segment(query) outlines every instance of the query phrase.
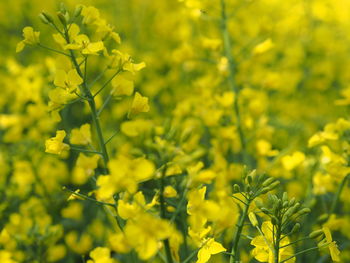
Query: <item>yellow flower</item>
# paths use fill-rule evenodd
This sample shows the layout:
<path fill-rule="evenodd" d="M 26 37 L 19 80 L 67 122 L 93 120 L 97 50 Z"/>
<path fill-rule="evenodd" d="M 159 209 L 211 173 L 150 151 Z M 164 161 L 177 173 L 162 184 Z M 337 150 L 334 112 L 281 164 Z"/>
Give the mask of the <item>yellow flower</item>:
<path fill-rule="evenodd" d="M 148 103 L 148 99 L 147 97 L 143 97 L 139 92 L 136 92 L 136 93 L 133 100 L 130 112 L 130 114 L 135 114 L 144 112 L 148 112 L 150 108 Z"/>
<path fill-rule="evenodd" d="M 92 6 L 88 6 L 90 7 L 83 6 L 83 8 L 81 14 L 83 17 L 83 19 L 82 23 L 85 24 L 91 24 L 93 23 L 100 18 L 100 15 L 99 10 Z"/>
<path fill-rule="evenodd" d="M 67 90 L 60 88 L 56 88 L 52 90 L 51 89 L 48 95 L 50 100 L 48 105 L 50 110 L 57 110 L 67 103 L 71 100 L 77 97 L 75 96 L 77 95 L 72 94 Z"/>
<path fill-rule="evenodd" d="M 171 186 L 166 186 L 164 190 L 164 196 L 168 198 L 172 198 L 177 196 L 177 191 Z"/>
<path fill-rule="evenodd" d="M 126 75 L 124 74 L 125 75 L 120 75 L 116 77 L 112 80 L 112 88 L 113 86 L 112 94 L 116 96 L 121 96 L 125 95 L 127 96 L 131 96 L 134 90 L 134 83 L 132 80 L 128 79 Z"/>
<path fill-rule="evenodd" d="M 254 56 L 255 55 L 261 54 L 266 52 L 272 48 L 273 48 L 274 44 L 270 38 L 267 39 L 261 43 L 254 47 L 253 52 Z"/>
<path fill-rule="evenodd" d="M 71 131 L 70 143 L 72 144 L 81 145 L 87 145 L 91 143 L 92 142 L 91 137 L 91 129 L 90 124 L 83 124 L 80 128 L 76 128 Z"/>
<path fill-rule="evenodd" d="M 256 147 L 258 155 L 263 156 L 274 156 L 278 154 L 278 150 L 272 150 L 272 146 L 271 143 L 263 139 L 261 139 L 256 142 Z"/>
<path fill-rule="evenodd" d="M 101 51 L 105 49 L 104 45 L 102 41 L 98 41 L 98 42 L 89 43 L 85 44 L 83 49 L 82 50 L 82 54 L 87 55 L 97 55 L 99 51 Z"/>
<path fill-rule="evenodd" d="M 109 248 L 101 247 L 97 247 L 92 251 L 90 252 L 90 256 L 92 259 L 93 260 L 88 260 L 87 263 L 112 263 L 117 262 L 112 258 L 110 256 L 110 250 Z"/>
<path fill-rule="evenodd" d="M 65 150 L 69 150 L 70 146 L 64 143 L 63 144 L 63 140 L 66 135 L 66 134 L 64 130 L 59 130 L 56 132 L 56 136 L 46 140 L 45 144 L 46 148 L 45 152 L 55 154 L 60 154 Z"/>
<path fill-rule="evenodd" d="M 72 182 L 76 184 L 84 184 L 89 178 L 90 177 L 94 175 L 94 170 L 97 168 L 100 157 L 99 155 L 87 156 L 82 153 L 80 153 L 76 163 L 76 165 L 73 170 L 72 178 Z"/>
<path fill-rule="evenodd" d="M 128 157 L 120 155 L 117 159 L 113 159 L 108 163 L 108 167 L 110 171 L 110 175 L 106 176 L 100 176 L 97 180 L 97 184 L 99 188 L 96 192 L 97 198 L 105 201 L 110 199 L 114 193 L 118 192 L 122 190 L 126 190 L 130 193 L 135 193 L 137 190 L 138 183 L 145 181 L 153 177 L 155 169 L 154 164 L 150 161 L 144 158 L 130 159 Z"/>
<path fill-rule="evenodd" d="M 146 260 L 150 258 L 156 254 L 159 248 L 158 242 L 165 239 L 170 238 L 174 230 L 171 226 L 168 221 L 154 217 L 146 213 L 142 213 L 136 217 L 136 220 L 128 220 L 128 221 L 124 229 L 124 231 L 128 241 L 132 247 L 134 247 L 139 256 L 141 260 Z"/>
<path fill-rule="evenodd" d="M 288 171 L 290 171 L 294 169 L 301 164 L 302 164 L 305 159 L 305 154 L 299 151 L 297 151 L 293 153 L 294 154 L 284 156 L 281 158 L 281 162 L 284 168 Z"/>
<path fill-rule="evenodd" d="M 263 262 L 274 263 L 274 251 L 272 250 L 273 246 L 273 233 L 272 235 L 273 226 L 270 221 L 265 221 L 262 225 L 262 232 L 264 236 L 260 235 L 254 238 L 250 243 L 255 247 L 252 252 L 253 255 L 258 261 Z M 279 249 L 279 261 L 285 260 L 294 254 L 292 246 L 287 246 Z M 280 247 L 290 244 L 288 237 L 284 237 L 280 243 Z M 295 258 L 292 258 L 285 262 L 290 263 L 295 262 Z"/>
<path fill-rule="evenodd" d="M 83 80 L 76 71 L 75 69 L 70 69 L 67 74 L 64 70 L 57 70 L 54 81 L 55 86 L 62 88 L 70 92 L 74 92 L 78 87 L 79 85 L 83 83 Z"/>
<path fill-rule="evenodd" d="M 196 262 L 197 263 L 205 263 L 210 259 L 211 255 L 217 254 L 226 250 L 222 245 L 214 240 L 214 238 L 210 238 L 206 240 L 205 240 L 203 245 L 198 252 L 197 256 L 198 258 Z"/>
<path fill-rule="evenodd" d="M 79 235 L 77 231 L 72 231 L 66 234 L 65 235 L 65 242 L 69 248 L 73 251 L 78 254 L 84 254 L 88 252 L 91 249 L 93 241 L 91 236 L 87 233 L 85 232 L 80 235 Z"/>
<path fill-rule="evenodd" d="M 340 256 L 339 258 L 340 252 L 335 241 L 333 241 L 331 233 L 328 227 L 323 227 L 322 229 L 325 235 L 325 240 L 328 245 L 328 246 L 332 260 L 336 262 L 339 262 L 340 260 Z"/>
<path fill-rule="evenodd" d="M 40 36 L 40 32 L 35 32 L 32 27 L 25 27 L 23 30 L 23 34 L 24 40 L 23 40 L 17 44 L 16 51 L 17 53 L 21 51 L 22 51 L 26 44 L 28 45 L 32 45 L 40 43 L 39 36 Z"/>
<path fill-rule="evenodd" d="M 124 123 L 121 124 L 121 129 L 122 133 L 130 137 L 135 137 L 140 135 L 141 134 L 151 130 L 152 128 L 152 122 L 148 120 L 138 119 L 135 120 L 122 122 Z"/>
<path fill-rule="evenodd" d="M 218 204 L 211 200 L 205 200 L 206 187 L 202 187 L 201 189 L 195 189 L 191 190 L 188 194 L 188 198 L 187 213 L 190 215 L 189 220 L 190 225 L 193 230 L 197 232 L 205 225 L 207 221 L 214 221 L 218 219 L 220 214 L 220 208 Z"/>
<path fill-rule="evenodd" d="M 105 50 L 104 49 L 104 45 L 102 41 L 92 42 L 90 40 L 88 36 L 84 34 L 79 34 L 80 30 L 79 26 L 73 23 L 69 27 L 69 31 L 68 33 L 70 42 L 68 44 L 67 41 L 59 34 L 53 34 L 54 39 L 63 49 L 67 50 L 81 50 L 82 54 L 87 55 L 97 55 L 99 51 Z"/>

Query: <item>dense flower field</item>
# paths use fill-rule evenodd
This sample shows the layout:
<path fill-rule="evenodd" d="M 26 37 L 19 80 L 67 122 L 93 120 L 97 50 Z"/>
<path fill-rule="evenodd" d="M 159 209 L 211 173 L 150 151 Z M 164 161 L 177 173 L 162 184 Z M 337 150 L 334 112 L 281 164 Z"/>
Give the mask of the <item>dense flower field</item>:
<path fill-rule="evenodd" d="M 0 2 L 0 87 L 0 263 L 61 263 L 118 263 L 157 262 L 172 263 L 239 262 L 302 263 L 350 262 L 350 87 L 350 2 L 346 0 L 107 0 L 61 1 L 16 0 Z"/>

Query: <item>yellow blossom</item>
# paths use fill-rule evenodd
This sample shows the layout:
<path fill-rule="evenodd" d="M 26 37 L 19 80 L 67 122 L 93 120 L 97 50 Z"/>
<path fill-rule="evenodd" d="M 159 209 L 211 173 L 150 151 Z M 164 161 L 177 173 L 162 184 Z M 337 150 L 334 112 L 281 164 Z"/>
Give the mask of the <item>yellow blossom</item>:
<path fill-rule="evenodd" d="M 250 243 L 255 247 L 252 252 L 253 255 L 258 261 L 263 262 L 274 263 L 273 238 L 273 224 L 269 221 L 265 221 L 262 225 L 262 232 L 264 236 L 260 235 L 254 238 Z M 282 246 L 288 245 L 290 243 L 288 237 L 283 237 L 280 243 L 279 256 L 279 261 L 285 260 L 294 254 L 292 246 L 287 246 L 282 248 Z M 290 263 L 295 262 L 295 258 L 292 258 L 285 262 Z"/>
<path fill-rule="evenodd" d="M 17 44 L 16 51 L 17 52 L 21 52 L 25 46 L 26 45 L 32 45 L 40 43 L 39 36 L 40 36 L 40 32 L 35 32 L 33 28 L 31 27 L 25 27 L 23 30 L 23 34 L 24 40 L 23 40 Z"/>
<path fill-rule="evenodd" d="M 63 140 L 66 135 L 65 131 L 63 130 L 59 130 L 56 132 L 56 136 L 46 140 L 45 144 L 46 148 L 45 152 L 55 154 L 60 154 L 65 150 L 69 150 L 70 146 L 64 143 L 63 144 Z"/>
<path fill-rule="evenodd" d="M 83 145 L 87 145 L 92 143 L 91 136 L 91 129 L 90 124 L 83 124 L 80 128 L 76 128 L 71 131 L 70 142 L 72 144 Z"/>
<path fill-rule="evenodd" d="M 339 258 L 340 252 L 335 241 L 333 241 L 331 233 L 328 227 L 323 227 L 322 229 L 325 235 L 325 240 L 327 245 L 328 243 L 328 246 L 332 260 L 332 261 L 339 262 L 340 262 L 340 256 Z M 323 242 L 319 243 L 322 244 L 322 243 Z"/>
<path fill-rule="evenodd" d="M 214 240 L 214 238 L 210 238 L 206 240 L 205 240 L 203 245 L 198 252 L 197 256 L 198 258 L 196 262 L 197 263 L 206 263 L 210 259 L 211 255 L 218 254 L 218 253 L 226 251 L 226 249 L 219 243 Z"/>
<path fill-rule="evenodd" d="M 148 112 L 150 108 L 148 102 L 148 98 L 143 96 L 138 92 L 136 92 L 131 106 L 130 113 L 131 114 L 136 114 L 144 112 Z"/>
<path fill-rule="evenodd" d="M 101 247 L 97 247 L 92 251 L 90 252 L 90 256 L 92 259 L 93 260 L 88 260 L 87 263 L 115 263 L 116 261 L 112 258 L 110 256 L 110 250 L 109 248 Z"/>
<path fill-rule="evenodd" d="M 65 89 L 70 92 L 74 92 L 78 87 L 79 85 L 83 83 L 83 80 L 79 75 L 75 69 L 72 69 L 67 72 L 66 72 L 63 70 L 57 70 L 54 81 L 55 86 Z"/>

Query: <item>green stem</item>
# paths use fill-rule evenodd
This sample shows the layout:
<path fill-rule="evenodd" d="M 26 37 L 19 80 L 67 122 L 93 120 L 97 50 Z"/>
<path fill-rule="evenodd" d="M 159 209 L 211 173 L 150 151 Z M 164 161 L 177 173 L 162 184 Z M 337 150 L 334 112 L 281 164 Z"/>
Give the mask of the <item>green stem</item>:
<path fill-rule="evenodd" d="M 102 131 L 98 115 L 97 114 L 96 106 L 94 98 L 91 93 L 88 87 L 87 86 L 86 81 L 84 81 L 81 86 L 82 90 L 82 94 L 87 98 L 90 108 L 91 112 L 92 120 L 94 124 L 97 135 L 98 142 L 102 155 L 105 166 L 105 173 L 108 173 L 107 169 L 107 165 L 109 160 L 109 158 Z M 71 59 L 76 70 L 80 77 L 85 80 L 85 77 L 80 68 L 78 64 L 74 53 L 71 49 L 70 52 Z M 65 34 L 66 42 L 70 44 L 70 41 L 67 29 L 65 27 Z"/>
<path fill-rule="evenodd" d="M 291 259 L 299 255 L 310 251 L 317 250 L 320 248 L 318 247 L 313 247 L 308 249 L 295 253 L 294 255 L 287 258 L 281 261 L 280 263 L 282 263 L 286 262 Z"/>
<path fill-rule="evenodd" d="M 70 145 L 70 149 L 73 150 L 80 152 L 90 153 L 102 155 L 102 154 L 101 152 L 89 150 L 77 147 L 71 146 Z"/>
<path fill-rule="evenodd" d="M 56 53 L 67 56 L 68 57 L 70 57 L 70 55 L 61 51 L 45 46 L 39 43 L 38 46 L 40 47 Z"/>
<path fill-rule="evenodd" d="M 238 246 L 242 231 L 243 230 L 244 222 L 246 219 L 251 201 L 252 200 L 248 199 L 246 205 L 244 205 L 244 208 L 242 213 L 236 226 L 236 231 L 233 240 L 231 253 L 230 260 L 229 262 L 232 263 L 240 262 L 238 252 Z"/>
<path fill-rule="evenodd" d="M 340 196 L 348 178 L 350 178 L 350 174 L 349 174 L 345 176 L 341 182 L 341 183 L 338 188 L 335 196 L 332 202 L 331 207 L 329 213 L 330 214 L 334 213 L 335 210 L 338 202 L 340 198 Z"/>
<path fill-rule="evenodd" d="M 274 239 L 275 237 L 275 241 L 274 256 L 274 263 L 279 263 L 279 254 L 280 246 L 279 248 L 281 233 L 281 227 L 280 225 L 276 225 L 276 233 Z"/>
<path fill-rule="evenodd" d="M 307 240 L 305 239 L 310 239 L 310 237 L 306 237 L 299 239 L 295 241 L 294 241 L 282 246 L 280 246 L 280 248 L 284 248 L 299 242 L 302 241 Z M 285 237 L 287 236 L 285 236 L 280 239 L 281 240 Z"/>
<path fill-rule="evenodd" d="M 242 148 L 242 156 L 243 162 L 247 164 L 245 161 L 247 156 L 246 153 L 246 141 L 243 133 L 241 121 L 240 111 L 238 102 L 239 98 L 239 89 L 235 82 L 235 75 L 236 71 L 235 66 L 235 62 L 232 55 L 232 46 L 227 24 L 227 20 L 226 7 L 225 0 L 221 0 L 221 28 L 223 36 L 224 48 L 225 57 L 227 58 L 229 66 L 228 82 L 231 89 L 235 94 L 234 106 L 234 110 L 237 124 L 237 128 Z"/>
<path fill-rule="evenodd" d="M 111 203 L 108 203 L 96 200 L 96 199 L 91 198 L 88 196 L 74 191 L 66 187 L 63 187 L 63 190 L 65 190 L 76 196 L 85 200 L 91 201 L 95 203 L 103 205 L 110 206 L 114 208 L 115 208 L 115 205 Z"/>
<path fill-rule="evenodd" d="M 162 219 L 166 219 L 166 211 L 164 194 L 164 190 L 165 180 L 164 180 L 166 172 L 166 164 L 163 169 L 162 175 L 160 179 L 160 201 L 161 217 Z M 172 259 L 170 246 L 169 239 L 166 239 L 163 241 L 166 255 L 166 262 L 169 263 L 173 263 L 173 259 Z"/>

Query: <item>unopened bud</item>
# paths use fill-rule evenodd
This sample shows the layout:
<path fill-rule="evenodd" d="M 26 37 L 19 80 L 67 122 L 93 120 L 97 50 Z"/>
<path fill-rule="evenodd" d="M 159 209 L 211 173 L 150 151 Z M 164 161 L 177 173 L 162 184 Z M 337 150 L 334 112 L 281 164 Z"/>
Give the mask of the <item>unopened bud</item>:
<path fill-rule="evenodd" d="M 287 192 L 284 192 L 282 198 L 283 202 L 287 202 L 288 201 L 288 197 Z"/>
<path fill-rule="evenodd" d="M 84 6 L 80 5 L 76 7 L 74 11 L 73 16 L 76 17 L 80 16 L 80 15 L 82 11 L 83 7 Z"/>
<path fill-rule="evenodd" d="M 280 183 L 279 181 L 276 181 L 271 184 L 270 185 L 268 188 L 270 189 L 270 191 L 276 188 Z"/>
<path fill-rule="evenodd" d="M 67 12 L 66 8 L 63 2 L 61 2 L 60 5 L 60 12 L 64 13 Z"/>
<path fill-rule="evenodd" d="M 290 233 L 291 234 L 293 234 L 299 231 L 300 227 L 300 224 L 298 223 L 296 223 L 293 227 Z"/>
<path fill-rule="evenodd" d="M 39 17 L 41 21 L 45 24 L 49 24 L 49 21 L 45 18 L 46 17 L 41 14 L 39 14 Z"/>
<path fill-rule="evenodd" d="M 260 194 L 267 194 L 265 193 L 269 192 L 269 188 L 267 187 L 266 187 L 262 188 L 262 190 L 260 192 Z"/>
<path fill-rule="evenodd" d="M 289 202 L 289 206 L 293 206 L 295 203 L 296 199 L 293 197 Z"/>
<path fill-rule="evenodd" d="M 238 193 L 241 192 L 240 187 L 238 184 L 234 184 L 233 189 L 234 193 Z"/>
<path fill-rule="evenodd" d="M 65 15 L 61 12 L 57 12 L 57 15 L 61 23 L 65 26 L 67 25 L 67 21 Z"/>
<path fill-rule="evenodd" d="M 310 213 L 311 211 L 311 209 L 309 208 L 304 208 L 300 210 L 300 212 L 299 210 L 297 214 L 300 216 L 306 214 Z"/>
<path fill-rule="evenodd" d="M 52 16 L 49 14 L 45 12 L 41 12 L 39 15 L 40 18 L 43 22 L 44 20 L 48 22 L 46 23 L 52 23 L 54 22 Z"/>
<path fill-rule="evenodd" d="M 261 184 L 262 180 L 264 179 L 264 175 L 263 174 L 259 174 L 256 178 L 256 180 L 257 184 Z"/>
<path fill-rule="evenodd" d="M 323 236 L 324 232 L 323 234 L 323 230 L 319 229 L 321 230 L 317 230 L 310 233 L 309 236 L 310 238 L 315 239 L 321 236 Z"/>
<path fill-rule="evenodd" d="M 329 218 L 329 214 L 322 214 L 322 215 L 318 217 L 317 222 L 321 224 L 325 223 L 328 219 Z"/>
<path fill-rule="evenodd" d="M 251 211 L 248 215 L 249 219 L 251 223 L 254 227 L 258 226 L 258 221 L 255 214 L 252 212 Z"/>
<path fill-rule="evenodd" d="M 249 174 L 247 177 L 247 180 L 250 185 L 251 185 L 253 181 L 253 177 Z"/>
<path fill-rule="evenodd" d="M 263 182 L 262 186 L 265 187 L 269 186 L 269 185 L 275 181 L 275 180 L 276 179 L 271 177 L 267 179 Z"/>

